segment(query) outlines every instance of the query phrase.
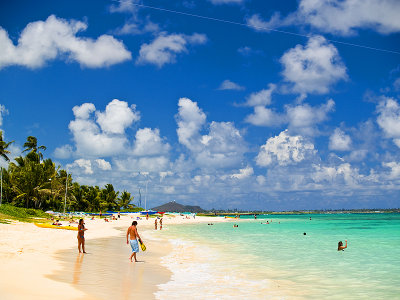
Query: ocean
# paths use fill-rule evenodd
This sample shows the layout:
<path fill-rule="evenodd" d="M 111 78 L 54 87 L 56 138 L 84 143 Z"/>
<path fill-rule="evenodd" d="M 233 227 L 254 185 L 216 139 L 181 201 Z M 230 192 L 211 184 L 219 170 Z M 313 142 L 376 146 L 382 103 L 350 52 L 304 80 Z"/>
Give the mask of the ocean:
<path fill-rule="evenodd" d="M 159 284 L 159 290 L 155 295 L 157 299 L 181 299 L 188 296 L 197 299 L 379 299 L 400 299 L 400 214 L 369 213 L 367 214 L 322 214 L 300 215 L 265 215 L 221 223 L 184 225 L 166 225 L 163 230 L 151 233 L 153 238 L 166 238 L 174 245 L 170 254 L 162 258 L 162 262 L 173 273 L 170 282 Z M 337 251 L 338 241 L 348 241 L 348 248 L 343 251 Z M 239 227 L 232 227 L 236 223 Z"/>

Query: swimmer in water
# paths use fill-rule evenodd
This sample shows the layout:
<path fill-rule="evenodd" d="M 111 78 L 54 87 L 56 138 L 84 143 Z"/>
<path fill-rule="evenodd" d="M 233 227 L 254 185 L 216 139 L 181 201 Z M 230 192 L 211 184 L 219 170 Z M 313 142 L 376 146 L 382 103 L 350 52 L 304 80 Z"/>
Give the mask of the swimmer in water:
<path fill-rule="evenodd" d="M 347 240 L 345 240 L 345 244 L 346 242 L 345 246 L 343 246 L 343 242 L 341 241 L 338 242 L 338 251 L 342 251 L 347 248 Z"/>

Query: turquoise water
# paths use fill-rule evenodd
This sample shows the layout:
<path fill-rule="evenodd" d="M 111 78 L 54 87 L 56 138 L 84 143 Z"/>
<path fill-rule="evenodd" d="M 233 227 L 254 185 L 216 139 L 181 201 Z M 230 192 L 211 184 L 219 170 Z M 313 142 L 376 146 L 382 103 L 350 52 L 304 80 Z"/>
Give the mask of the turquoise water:
<path fill-rule="evenodd" d="M 251 289 L 259 289 L 265 285 L 265 280 L 268 280 L 272 298 L 353 299 L 400 299 L 400 214 L 322 214 L 318 215 L 307 215 L 273 215 L 259 216 L 257 220 L 251 219 L 243 219 L 222 223 L 216 223 L 212 226 L 204 224 L 169 226 L 164 233 L 172 240 L 181 240 L 191 243 L 190 249 L 202 247 L 202 251 L 196 254 L 205 257 L 201 267 L 209 272 L 219 272 L 222 278 L 229 276 L 228 282 L 234 280 L 236 284 L 248 285 L 251 281 L 252 287 L 241 286 L 251 294 Z M 337 251 L 337 245 L 339 240 L 348 240 L 348 248 L 344 251 Z M 261 294 L 268 298 L 268 289 Z M 271 224 L 260 224 L 268 219 Z M 234 223 L 239 224 L 237 228 L 232 227 Z M 258 296 L 254 293 L 254 298 L 264 298 Z"/>

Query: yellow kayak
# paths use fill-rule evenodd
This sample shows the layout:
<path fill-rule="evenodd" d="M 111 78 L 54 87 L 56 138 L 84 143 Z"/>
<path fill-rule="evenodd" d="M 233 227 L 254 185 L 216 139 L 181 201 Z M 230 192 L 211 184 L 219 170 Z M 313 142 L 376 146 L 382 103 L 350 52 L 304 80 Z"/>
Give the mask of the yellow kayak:
<path fill-rule="evenodd" d="M 37 226 L 43 228 L 61 229 L 68 230 L 73 230 L 77 231 L 78 229 L 77 227 L 71 226 L 61 226 L 53 225 L 45 223 L 33 223 Z"/>

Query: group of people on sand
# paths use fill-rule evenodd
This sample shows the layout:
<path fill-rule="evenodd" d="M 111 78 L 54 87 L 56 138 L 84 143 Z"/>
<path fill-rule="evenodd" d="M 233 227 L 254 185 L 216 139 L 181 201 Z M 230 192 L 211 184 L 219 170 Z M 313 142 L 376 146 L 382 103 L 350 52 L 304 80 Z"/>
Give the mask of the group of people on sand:
<path fill-rule="evenodd" d="M 163 223 L 163 221 L 162 217 L 159 221 L 160 226 L 160 230 L 162 230 L 163 225 L 162 221 Z M 155 230 L 157 230 L 158 224 L 158 216 L 155 220 Z"/>
<path fill-rule="evenodd" d="M 131 226 L 128 228 L 126 236 L 127 244 L 130 244 L 132 250 L 132 254 L 129 258 L 131 262 L 133 262 L 132 257 L 136 263 L 137 262 L 136 253 L 140 252 L 139 251 L 139 243 L 143 245 L 143 243 L 137 229 L 137 221 L 133 221 Z M 85 238 L 84 233 L 88 230 L 85 226 L 84 220 L 80 218 L 78 226 L 78 233 L 77 237 L 78 241 L 78 249 L 79 253 L 86 253 L 85 248 Z M 160 221 L 160 225 L 162 228 L 162 218 Z"/>

